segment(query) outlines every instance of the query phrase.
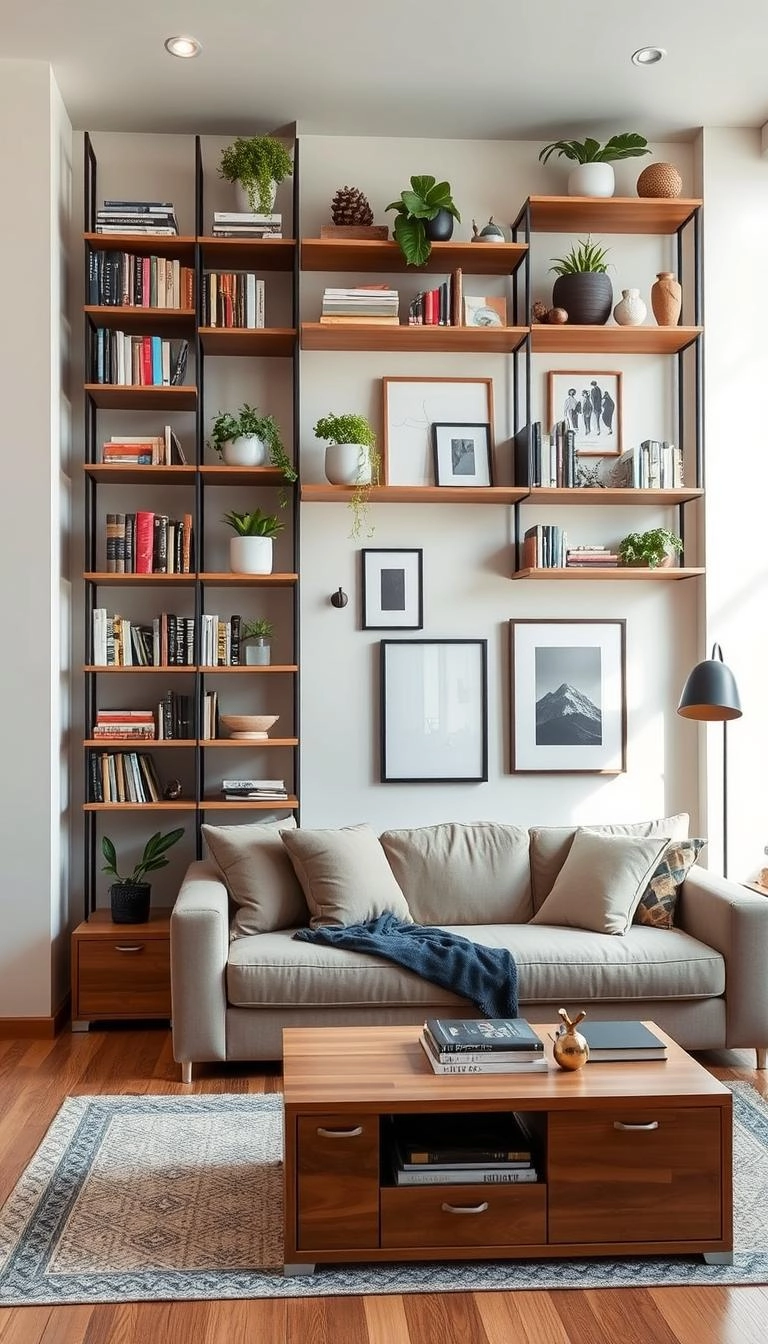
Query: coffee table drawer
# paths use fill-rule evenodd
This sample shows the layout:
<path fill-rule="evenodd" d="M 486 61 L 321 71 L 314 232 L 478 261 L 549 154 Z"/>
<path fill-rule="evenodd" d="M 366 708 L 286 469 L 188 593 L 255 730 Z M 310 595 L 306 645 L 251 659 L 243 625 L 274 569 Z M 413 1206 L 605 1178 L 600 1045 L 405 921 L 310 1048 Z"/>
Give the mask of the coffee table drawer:
<path fill-rule="evenodd" d="M 381 1247 L 417 1248 L 430 1246 L 461 1247 L 543 1244 L 546 1239 L 546 1186 L 541 1183 L 528 1185 L 471 1184 L 400 1188 L 386 1187 L 381 1190 Z"/>
<path fill-rule="evenodd" d="M 721 1142 L 721 1111 L 717 1106 L 668 1109 L 617 1101 L 611 1109 L 597 1113 L 559 1112 L 550 1114 L 548 1148 L 549 1242 L 554 1243 L 633 1242 L 722 1238 Z"/>
<path fill-rule="evenodd" d="M 371 1115 L 326 1114 L 298 1117 L 297 1145 L 298 1192 L 297 1199 L 298 1245 L 301 1250 L 365 1247 L 375 1248 L 378 1244 L 379 1218 L 379 1118 Z"/>

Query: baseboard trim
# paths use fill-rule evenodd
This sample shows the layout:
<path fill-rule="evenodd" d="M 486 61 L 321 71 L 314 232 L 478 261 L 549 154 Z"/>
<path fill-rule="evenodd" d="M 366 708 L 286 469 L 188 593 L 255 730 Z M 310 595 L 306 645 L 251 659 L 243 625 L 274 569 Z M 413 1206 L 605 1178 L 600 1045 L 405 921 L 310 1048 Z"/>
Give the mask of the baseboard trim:
<path fill-rule="evenodd" d="M 0 1018 L 0 1039 L 52 1039 L 60 1033 L 68 1021 L 70 1012 L 70 996 L 68 995 L 53 1016 L 42 1017 Z"/>

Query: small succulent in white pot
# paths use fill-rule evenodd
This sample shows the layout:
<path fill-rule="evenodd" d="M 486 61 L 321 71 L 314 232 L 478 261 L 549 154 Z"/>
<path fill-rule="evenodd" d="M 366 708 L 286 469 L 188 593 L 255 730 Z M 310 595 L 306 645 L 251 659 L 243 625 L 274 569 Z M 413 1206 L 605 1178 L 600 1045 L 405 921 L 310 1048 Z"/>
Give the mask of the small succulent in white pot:
<path fill-rule="evenodd" d="M 265 514 L 258 508 L 249 514 L 231 511 L 224 515 L 223 521 L 233 528 L 237 535 L 230 540 L 230 568 L 233 573 L 268 574 L 272 572 L 273 562 L 273 540 L 286 526 L 276 516 Z"/>

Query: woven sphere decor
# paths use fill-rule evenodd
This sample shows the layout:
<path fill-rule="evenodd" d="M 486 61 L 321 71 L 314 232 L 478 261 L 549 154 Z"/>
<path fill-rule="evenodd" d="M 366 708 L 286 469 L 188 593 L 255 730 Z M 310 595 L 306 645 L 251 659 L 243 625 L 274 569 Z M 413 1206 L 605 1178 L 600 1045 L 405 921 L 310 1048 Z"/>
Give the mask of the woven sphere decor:
<path fill-rule="evenodd" d="M 648 165 L 639 175 L 636 186 L 638 196 L 648 198 L 675 198 L 681 194 L 682 186 L 682 179 L 680 173 L 671 163 L 660 162 Z"/>

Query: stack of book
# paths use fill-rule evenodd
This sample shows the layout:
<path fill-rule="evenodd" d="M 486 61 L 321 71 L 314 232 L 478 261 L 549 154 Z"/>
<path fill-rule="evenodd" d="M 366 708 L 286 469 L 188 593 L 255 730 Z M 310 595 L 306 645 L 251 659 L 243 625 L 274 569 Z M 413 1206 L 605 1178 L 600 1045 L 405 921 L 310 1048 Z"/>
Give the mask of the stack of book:
<path fill-rule="evenodd" d="M 602 1020 L 579 1023 L 578 1030 L 585 1038 L 589 1047 L 589 1062 L 650 1061 L 667 1059 L 667 1047 L 664 1041 L 653 1033 L 644 1023 L 637 1021 Z"/>
<path fill-rule="evenodd" d="M 516 1113 L 480 1117 L 460 1113 L 454 1115 L 398 1117 L 393 1123 L 391 1149 L 394 1180 L 397 1185 L 533 1183 L 538 1179 L 530 1130 L 524 1117 Z"/>
<path fill-rule="evenodd" d="M 127 252 L 116 251 L 91 251 L 89 257 L 88 303 L 95 305 L 136 306 L 154 308 L 192 309 L 194 305 L 194 268 L 181 264 L 179 259 L 151 256 L 138 256 Z"/>
<path fill-rule="evenodd" d="M 478 1020 L 462 1019 L 427 1019 L 419 1040 L 435 1073 L 442 1074 L 479 1073 L 546 1072 L 548 1067 L 542 1041 L 523 1018 Z"/>
<path fill-rule="evenodd" d="M 609 547 L 602 545 L 583 545 L 567 549 L 566 557 L 566 567 L 573 568 L 583 567 L 587 568 L 606 568 L 618 566 L 618 554 L 611 551 Z"/>
<path fill-rule="evenodd" d="M 463 325 L 462 273 L 461 269 L 457 269 L 440 285 L 432 289 L 418 292 L 409 305 L 408 325 L 420 325 L 459 326 Z"/>
<path fill-rule="evenodd" d="M 222 792 L 226 801 L 248 801 L 265 800 L 286 801 L 288 796 L 284 780 L 276 779 L 254 779 L 237 778 L 222 780 Z"/>
<path fill-rule="evenodd" d="M 214 237 L 265 238 L 282 239 L 282 213 L 232 212 L 214 211 L 212 231 Z"/>
<path fill-rule="evenodd" d="M 93 666 L 194 666 L 195 618 L 164 612 L 153 620 L 151 625 L 138 625 L 117 614 L 109 616 L 106 608 L 95 608 L 93 614 Z"/>
<path fill-rule="evenodd" d="M 322 302 L 321 324 L 399 325 L 399 293 L 385 284 L 373 284 L 347 288 L 325 288 Z"/>
<path fill-rule="evenodd" d="M 97 383 L 124 386 L 182 386 L 185 377 L 189 345 L 186 339 L 173 341 L 159 336 L 140 336 L 106 328 L 96 328 L 92 333 L 92 380 Z"/>
<path fill-rule="evenodd" d="M 173 202 L 110 199 L 103 202 L 103 206 L 96 213 L 96 232 L 102 234 L 170 235 L 177 235 L 179 231 Z"/>
<path fill-rule="evenodd" d="M 105 532 L 106 573 L 160 574 L 171 573 L 191 573 L 193 568 L 193 536 L 192 513 L 185 514 L 183 519 L 175 519 L 167 515 L 144 511 L 132 513 L 107 514 Z"/>
<path fill-rule="evenodd" d="M 238 271 L 223 272 L 208 271 L 203 275 L 202 287 L 201 324 L 209 327 L 255 329 L 265 327 L 265 283 L 252 272 Z"/>
<path fill-rule="evenodd" d="M 159 465 L 186 464 L 187 460 L 177 435 L 170 425 L 165 425 L 163 436 L 155 435 L 112 435 L 102 446 L 102 462 L 107 463 L 120 463 L 128 465 Z"/>
<path fill-rule="evenodd" d="M 557 525 L 538 524 L 527 529 L 524 534 L 522 550 L 522 568 L 562 568 L 566 565 L 567 534 Z"/>
<path fill-rule="evenodd" d="M 162 791 L 152 758 L 145 753 L 127 752 L 98 754 L 94 751 L 90 757 L 89 795 L 92 802 L 146 803 L 161 801 Z"/>
<path fill-rule="evenodd" d="M 157 733 L 154 712 L 150 710 L 126 709 L 96 710 L 96 721 L 92 729 L 93 738 L 138 739 L 156 739 Z"/>

